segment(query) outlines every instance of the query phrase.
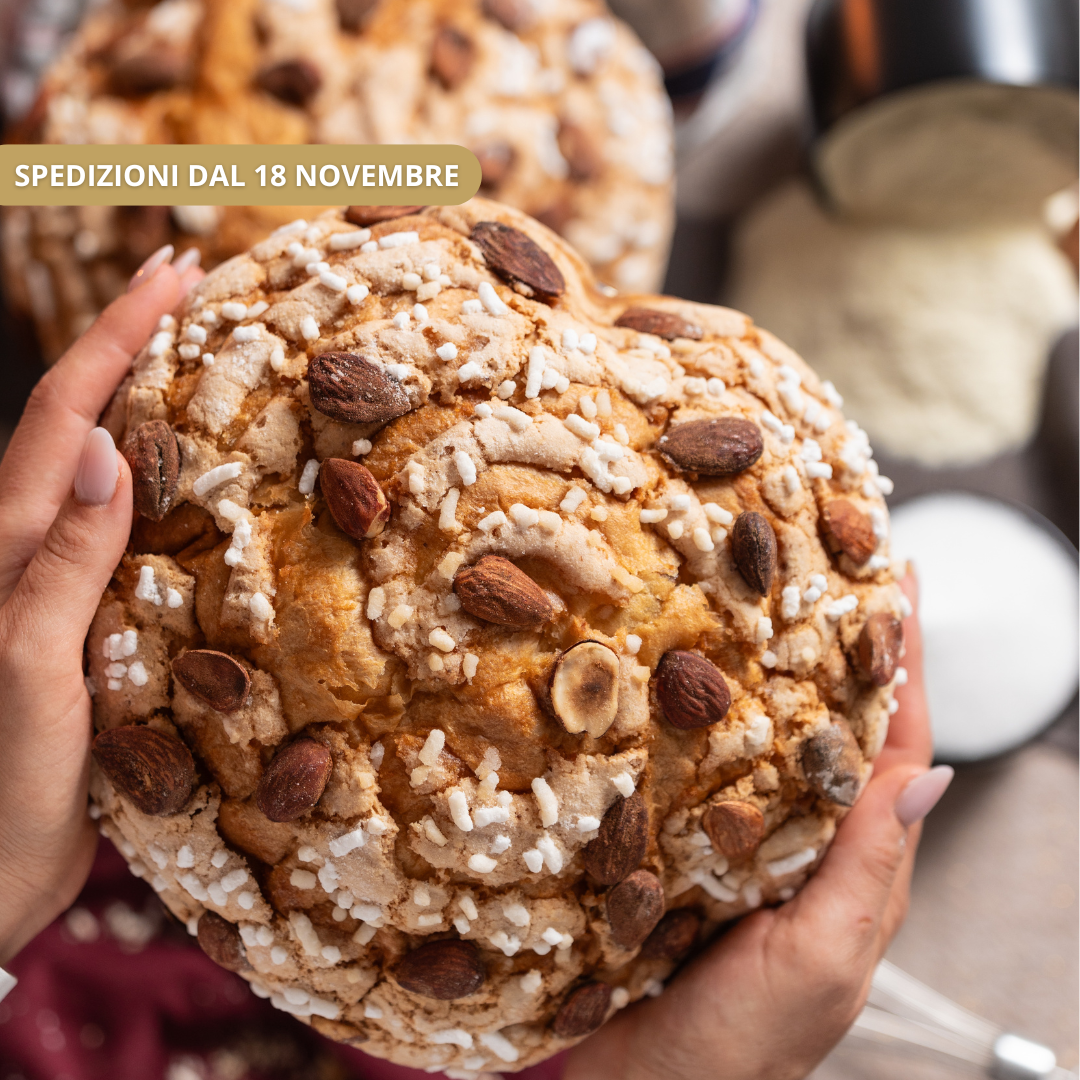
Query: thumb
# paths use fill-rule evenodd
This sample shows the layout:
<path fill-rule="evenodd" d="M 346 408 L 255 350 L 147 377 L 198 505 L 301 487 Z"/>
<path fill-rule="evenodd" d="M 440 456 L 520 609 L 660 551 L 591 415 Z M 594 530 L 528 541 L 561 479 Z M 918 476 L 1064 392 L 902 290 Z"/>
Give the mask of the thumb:
<path fill-rule="evenodd" d="M 125 549 L 130 532 L 132 512 L 131 475 L 125 460 L 117 451 L 108 431 L 98 426 L 87 435 L 75 477 L 73 493 L 65 500 L 10 598 L 12 618 L 18 623 L 22 642 L 42 656 L 54 657 L 71 647 L 80 648 L 101 597 Z"/>

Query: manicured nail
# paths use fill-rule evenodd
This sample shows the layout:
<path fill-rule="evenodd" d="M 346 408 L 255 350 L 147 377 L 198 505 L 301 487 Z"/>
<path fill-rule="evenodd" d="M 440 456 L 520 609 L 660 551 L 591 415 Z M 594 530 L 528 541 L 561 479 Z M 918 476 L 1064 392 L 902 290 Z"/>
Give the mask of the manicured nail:
<path fill-rule="evenodd" d="M 177 274 L 181 275 L 187 270 L 200 264 L 201 258 L 201 251 L 196 247 L 191 247 L 186 250 L 174 260 L 172 265 Z"/>
<path fill-rule="evenodd" d="M 946 791 L 954 776 L 954 769 L 946 764 L 931 769 L 911 780 L 902 791 L 895 804 L 894 811 L 901 824 L 906 828 L 920 821 L 928 815 Z"/>
<path fill-rule="evenodd" d="M 142 264 L 132 277 L 129 283 L 127 292 L 131 292 L 149 280 L 159 267 L 171 259 L 174 253 L 174 246 L 168 243 L 156 251 Z"/>
<path fill-rule="evenodd" d="M 117 488 L 119 473 L 115 445 L 109 431 L 98 426 L 90 432 L 85 443 L 77 471 L 74 485 L 75 497 L 81 503 L 88 506 L 104 506 L 110 503 Z"/>

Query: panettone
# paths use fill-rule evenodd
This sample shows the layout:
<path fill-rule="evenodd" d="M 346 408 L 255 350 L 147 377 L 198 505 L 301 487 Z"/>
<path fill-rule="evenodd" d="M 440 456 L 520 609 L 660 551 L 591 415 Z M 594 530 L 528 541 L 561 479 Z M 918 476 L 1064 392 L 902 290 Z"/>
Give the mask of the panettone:
<path fill-rule="evenodd" d="M 570 239 L 604 281 L 622 290 L 646 291 L 660 286 L 673 222 L 671 113 L 656 63 L 627 27 L 609 15 L 600 0 L 248 0 L 161 0 L 156 5 L 115 0 L 87 19 L 73 43 L 47 76 L 36 110 L 16 137 L 49 143 L 458 143 L 476 152 L 483 168 L 484 192 L 530 213 Z M 5 262 L 8 293 L 33 315 L 47 353 L 54 358 L 124 286 L 138 264 L 163 243 L 200 247 L 207 267 L 248 249 L 272 229 L 310 211 L 301 207 L 20 207 L 6 211 Z"/>
<path fill-rule="evenodd" d="M 570 245 L 522 213 L 481 199 L 358 228 L 342 209 L 288 225 L 209 274 L 147 342 L 105 418 L 133 469 L 136 515 L 131 544 L 95 616 L 86 650 L 97 732 L 91 790 L 103 829 L 214 959 L 246 977 L 255 992 L 326 1034 L 400 1063 L 464 1076 L 523 1068 L 578 1040 L 634 999 L 659 992 L 679 961 L 728 919 L 790 898 L 818 863 L 883 742 L 898 680 L 904 602 L 889 565 L 886 510 L 865 434 L 841 416 L 836 394 L 783 345 L 737 312 L 658 296 L 606 296 Z"/>

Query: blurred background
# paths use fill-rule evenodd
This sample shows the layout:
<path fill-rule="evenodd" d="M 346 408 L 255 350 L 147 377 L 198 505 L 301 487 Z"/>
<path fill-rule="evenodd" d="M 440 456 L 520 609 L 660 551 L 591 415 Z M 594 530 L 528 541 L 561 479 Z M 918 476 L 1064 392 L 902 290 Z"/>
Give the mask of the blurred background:
<path fill-rule="evenodd" d="M 845 396 L 845 412 L 867 430 L 892 491 L 894 551 L 913 560 L 921 577 L 931 703 L 940 760 L 956 764 L 958 777 L 926 825 L 907 923 L 889 952 L 889 961 L 993 1025 L 1044 1043 L 1067 1070 L 1078 1066 L 1077 816 L 1078 780 L 1077 635 L 1078 444 L 1077 265 L 1077 0 L 612 0 L 613 12 L 628 22 L 661 63 L 675 121 L 676 225 L 663 291 L 689 299 L 738 306 L 791 345 Z M 0 103 L 8 136 L 24 137 L 42 76 L 86 13 L 86 0 L 0 0 Z M 939 1079 L 987 1074 L 971 1049 L 862 1028 L 853 1032 L 814 1075 L 816 1080 Z M 34 290 L 32 269 L 13 281 L 10 268 L 0 315 L 0 453 L 50 352 L 19 289 Z M 151 929 L 98 918 L 99 932 L 136 952 L 153 936 L 160 917 L 130 910 Z M 170 1080 L 218 1074 L 187 1062 Z"/>

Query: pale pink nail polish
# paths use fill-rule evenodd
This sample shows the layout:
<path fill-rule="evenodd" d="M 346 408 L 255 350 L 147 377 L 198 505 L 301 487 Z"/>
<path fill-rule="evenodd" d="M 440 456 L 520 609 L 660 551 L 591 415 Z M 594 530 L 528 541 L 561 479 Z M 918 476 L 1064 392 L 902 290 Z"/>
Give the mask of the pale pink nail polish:
<path fill-rule="evenodd" d="M 90 432 L 85 443 L 76 474 L 74 486 L 75 496 L 80 503 L 90 506 L 104 506 L 110 503 L 116 491 L 119 475 L 115 445 L 111 436 L 105 428 L 97 427 Z"/>
<path fill-rule="evenodd" d="M 901 824 L 906 828 L 921 820 L 933 809 L 945 792 L 954 777 L 953 767 L 942 765 L 931 769 L 911 780 L 902 791 L 895 804 L 894 811 Z"/>
<path fill-rule="evenodd" d="M 174 247 L 170 244 L 166 244 L 148 257 L 131 278 L 127 291 L 131 292 L 149 280 L 160 266 L 171 259 L 174 253 Z"/>
<path fill-rule="evenodd" d="M 173 267 L 176 271 L 178 275 L 182 275 L 186 270 L 199 265 L 201 261 L 201 251 L 196 247 L 190 247 L 175 259 L 173 263 Z"/>

